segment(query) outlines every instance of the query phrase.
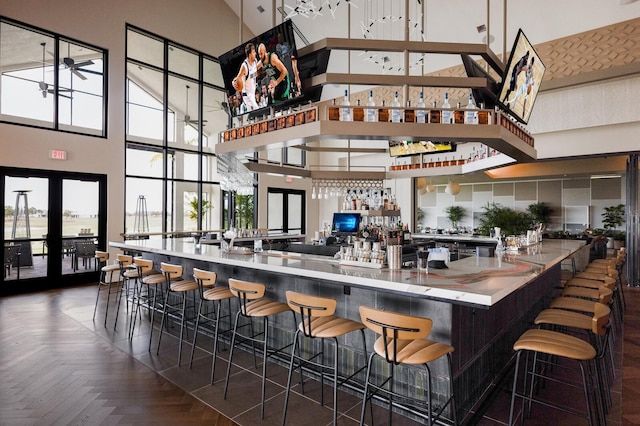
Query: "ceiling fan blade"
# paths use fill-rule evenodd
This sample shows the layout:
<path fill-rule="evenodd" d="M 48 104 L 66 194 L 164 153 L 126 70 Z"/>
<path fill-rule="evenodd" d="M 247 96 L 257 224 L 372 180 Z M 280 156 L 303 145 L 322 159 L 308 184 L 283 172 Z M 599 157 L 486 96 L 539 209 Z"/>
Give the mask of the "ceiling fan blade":
<path fill-rule="evenodd" d="M 73 67 L 78 71 L 80 71 L 85 73 L 89 73 L 97 75 L 103 75 L 103 73 L 98 71 L 82 68 Z"/>
<path fill-rule="evenodd" d="M 91 60 L 87 60 L 79 63 L 74 63 L 73 67 L 77 69 L 78 68 L 85 66 L 93 65 L 95 63 Z"/>
<path fill-rule="evenodd" d="M 81 74 L 78 70 L 74 68 L 70 68 L 71 72 L 75 75 L 82 80 L 86 80 L 87 78 L 87 77 Z"/>

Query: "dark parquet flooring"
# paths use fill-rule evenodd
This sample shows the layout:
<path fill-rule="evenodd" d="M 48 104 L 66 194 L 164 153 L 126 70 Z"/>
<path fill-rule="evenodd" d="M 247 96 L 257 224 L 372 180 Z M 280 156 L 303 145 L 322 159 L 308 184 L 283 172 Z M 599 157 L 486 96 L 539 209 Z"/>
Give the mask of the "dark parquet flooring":
<path fill-rule="evenodd" d="M 226 426 L 235 424 L 205 404 L 88 328 L 77 320 L 78 310 L 87 312 L 87 298 L 96 290 L 91 286 L 0 298 L 0 425 L 65 425 L 152 424 L 197 425 L 204 424 Z"/>
<path fill-rule="evenodd" d="M 177 340 L 172 336 L 163 337 L 159 355 L 155 351 L 159 321 L 154 331 L 153 350 L 148 352 L 149 324 L 145 316 L 132 341 L 126 337 L 127 321 L 124 305 L 115 331 L 111 310 L 107 328 L 103 324 L 103 304 L 94 322 L 92 318 L 95 296 L 95 286 L 87 286 L 0 298 L 0 425 L 91 425 L 95 424 L 216 425 L 280 425 L 283 397 L 283 385 L 286 381 L 286 370 L 270 363 L 268 369 L 266 415 L 263 421 L 259 417 L 259 370 L 254 370 L 252 357 L 240 351 L 234 361 L 228 399 L 222 399 L 227 351 L 221 352 L 216 368 L 216 383 L 211 387 L 209 380 L 211 362 L 210 339 L 199 337 L 193 369 L 188 368 L 189 345 L 184 346 L 182 365 L 177 367 Z M 607 419 L 608 424 L 640 424 L 640 288 L 626 288 L 628 310 L 625 315 L 624 332 L 616 339 L 617 380 L 613 387 L 614 405 Z M 318 404 L 318 389 L 311 383 L 306 394 L 292 393 L 287 425 L 330 425 L 331 410 Z M 501 390 L 478 425 L 504 425 L 508 418 L 508 390 Z M 339 425 L 355 425 L 359 414 L 359 401 L 357 397 L 341 394 Z M 567 419 L 543 409 L 534 411 L 534 416 L 525 424 L 585 424 L 584 418 Z M 398 418 L 394 425 L 416 425 L 405 418 Z M 374 424 L 386 424 L 381 412 Z"/>

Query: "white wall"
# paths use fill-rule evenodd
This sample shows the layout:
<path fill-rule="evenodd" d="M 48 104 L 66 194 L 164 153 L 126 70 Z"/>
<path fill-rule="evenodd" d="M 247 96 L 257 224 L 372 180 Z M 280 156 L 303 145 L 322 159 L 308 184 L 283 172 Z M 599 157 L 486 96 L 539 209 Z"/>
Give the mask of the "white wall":
<path fill-rule="evenodd" d="M 105 174 L 108 178 L 108 211 L 107 240 L 121 240 L 120 234 L 124 225 L 124 138 L 125 24 L 131 24 L 179 43 L 215 56 L 221 54 L 239 44 L 238 18 L 222 0 L 184 0 L 180 1 L 162 0 L 147 1 L 143 0 L 86 0 L 82 1 L 70 0 L 2 0 L 0 4 L 0 15 L 107 49 L 109 57 L 108 114 L 108 135 L 107 139 L 70 134 L 0 123 L 0 164 L 4 166 L 52 170 L 61 170 Z M 48 160 L 48 149 L 62 149 L 68 152 L 68 161 Z"/>

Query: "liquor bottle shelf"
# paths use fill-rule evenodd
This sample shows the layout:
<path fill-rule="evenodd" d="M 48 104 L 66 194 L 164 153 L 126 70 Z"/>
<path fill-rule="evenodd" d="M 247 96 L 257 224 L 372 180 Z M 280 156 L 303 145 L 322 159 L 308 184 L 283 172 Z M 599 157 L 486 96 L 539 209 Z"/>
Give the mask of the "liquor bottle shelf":
<path fill-rule="evenodd" d="M 516 160 L 504 154 L 500 154 L 460 165 L 440 167 L 424 167 L 424 163 L 419 167 L 415 167 L 419 164 L 409 164 L 415 168 L 387 172 L 387 178 L 399 178 L 426 177 L 448 175 L 461 175 L 470 173 L 481 170 L 485 170 L 510 164 L 515 162 Z"/>
<path fill-rule="evenodd" d="M 319 120 L 300 125 L 220 143 L 215 146 L 215 151 L 217 155 L 228 153 L 249 154 L 276 148 L 290 147 L 330 139 L 344 139 L 384 141 L 395 139 L 418 141 L 425 140 L 437 141 L 474 142 L 480 142 L 520 162 L 529 162 L 536 159 L 536 153 L 535 149 L 506 128 L 498 124 L 484 125 L 371 122 L 347 122 L 327 120 Z"/>

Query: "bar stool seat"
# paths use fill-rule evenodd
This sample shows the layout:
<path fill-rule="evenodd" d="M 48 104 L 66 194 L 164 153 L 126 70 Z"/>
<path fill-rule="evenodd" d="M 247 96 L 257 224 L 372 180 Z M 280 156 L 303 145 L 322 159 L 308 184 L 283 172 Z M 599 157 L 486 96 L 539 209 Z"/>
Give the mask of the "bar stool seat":
<path fill-rule="evenodd" d="M 566 287 L 562 293 L 562 297 L 573 297 L 587 299 L 594 301 L 598 301 L 602 303 L 602 299 L 610 297 L 613 295 L 613 291 L 605 286 L 601 286 L 600 288 L 594 289 L 582 287 Z"/>
<path fill-rule="evenodd" d="M 198 283 L 194 280 L 185 280 L 182 278 L 183 272 L 183 265 L 172 264 L 165 262 L 161 262 L 161 271 L 163 276 L 165 289 L 165 295 L 163 307 L 163 313 L 161 322 L 156 354 L 159 354 L 160 347 L 165 323 L 168 311 L 179 312 L 180 318 L 180 331 L 178 353 L 178 366 L 180 366 L 181 360 L 183 337 L 185 328 L 186 316 L 186 307 L 187 293 L 198 289 Z M 168 302 L 172 293 L 180 294 L 182 298 L 182 303 L 181 307 L 172 305 Z"/>
<path fill-rule="evenodd" d="M 307 363 L 320 369 L 321 399 L 321 405 L 324 405 L 324 370 L 330 370 L 333 374 L 333 424 L 337 425 L 337 406 L 338 402 L 337 389 L 339 385 L 344 383 L 366 367 L 365 365 L 355 371 L 349 376 L 339 383 L 338 378 L 339 362 L 339 343 L 337 337 L 343 336 L 351 332 L 361 331 L 364 356 L 365 360 L 367 358 L 366 341 L 364 332 L 365 326 L 361 323 L 350 319 L 334 316 L 337 304 L 336 299 L 308 295 L 287 290 L 286 296 L 289 307 L 300 315 L 301 319 L 294 336 L 289 367 L 284 406 L 282 424 L 285 425 L 293 370 L 296 359 L 299 363 L 300 368 Z M 322 339 L 322 346 L 320 352 L 311 354 L 307 357 L 303 357 L 299 352 L 298 343 L 301 338 L 301 333 L 308 338 L 317 338 Z M 334 339 L 333 365 L 324 364 L 324 338 Z M 321 362 L 312 361 L 319 355 L 321 356 Z M 303 380 L 301 380 L 301 386 L 304 394 Z"/>
<path fill-rule="evenodd" d="M 550 302 L 549 307 L 555 309 L 561 309 L 594 314 L 594 301 L 575 297 L 557 297 Z M 598 302 L 608 306 L 611 301 L 612 294 L 609 294 L 600 299 Z"/>
<path fill-rule="evenodd" d="M 543 373 L 536 371 L 539 354 L 543 354 L 566 358 L 577 362 L 580 368 L 582 380 L 582 386 L 587 409 L 586 416 L 590 425 L 594 424 L 593 408 L 597 408 L 597 398 L 593 391 L 595 387 L 591 379 L 592 364 L 597 354 L 596 349 L 589 343 L 577 337 L 555 331 L 540 329 L 531 329 L 524 332 L 514 344 L 513 349 L 517 352 L 512 391 L 509 420 L 509 425 L 514 425 L 514 413 L 516 396 L 524 401 L 540 403 L 548 407 L 557 408 L 578 415 L 576 411 L 568 407 L 560 407 L 553 405 L 548 401 L 533 398 L 533 390 L 535 386 L 535 377 L 543 377 Z M 517 393 L 518 377 L 521 355 L 528 352 L 532 352 L 536 355 L 530 371 L 525 371 L 525 379 L 522 393 Z M 526 393 L 528 375 L 532 375 L 529 394 Z M 592 407 L 592 403 L 596 403 L 596 407 Z M 528 366 L 529 362 L 524 364 Z"/>
<path fill-rule="evenodd" d="M 595 278 L 580 277 L 576 276 L 576 277 L 572 279 L 567 281 L 566 286 L 586 287 L 591 288 L 598 288 L 604 285 L 608 288 L 612 289 L 615 285 L 615 279 L 612 278 L 605 275 L 599 277 L 600 279 Z"/>
<path fill-rule="evenodd" d="M 132 265 L 133 269 L 129 269 L 124 272 L 124 277 L 129 280 L 134 280 L 134 292 L 135 310 L 132 306 L 130 325 L 130 339 L 132 339 L 140 310 L 140 306 L 146 307 L 148 312 L 151 325 L 150 329 L 149 346 L 149 350 L 151 350 L 151 343 L 155 313 L 158 308 L 157 297 L 158 290 L 157 286 L 164 282 L 163 274 L 154 269 L 153 260 L 136 257 Z M 153 297 L 150 295 L 153 288 Z"/>
<path fill-rule="evenodd" d="M 269 317 L 286 312 L 292 312 L 295 325 L 295 315 L 286 303 L 279 302 L 264 298 L 266 288 L 266 284 L 246 281 L 230 278 L 229 281 L 229 289 L 239 301 L 239 309 L 236 315 L 232 334 L 232 338 L 225 382 L 224 393 L 224 399 L 226 399 L 227 395 L 234 350 L 237 336 L 245 340 L 262 344 L 263 357 L 262 362 L 261 407 L 261 418 L 264 419 L 264 410 L 267 356 L 282 352 L 282 351 L 292 345 L 291 344 L 275 349 L 268 348 Z M 249 320 L 251 325 L 252 335 L 243 335 L 238 332 L 239 319 L 241 316 Z M 261 332 L 253 333 L 253 319 L 262 319 L 263 329 Z M 263 338 L 259 338 L 262 334 Z"/>
<path fill-rule="evenodd" d="M 409 401 L 414 401 L 414 410 L 423 409 L 426 401 L 427 416 L 428 424 L 434 424 L 443 413 L 446 407 L 450 405 L 454 424 L 457 424 L 456 411 L 454 393 L 451 354 L 455 349 L 450 345 L 427 339 L 431 331 L 433 323 L 431 319 L 418 317 L 385 311 L 360 305 L 360 314 L 363 324 L 379 336 L 374 345 L 374 350 L 369 357 L 360 420 L 360 425 L 364 424 L 367 401 L 375 394 L 383 393 L 389 396 L 388 424 L 391 424 L 392 400 L 394 396 Z M 412 396 L 396 394 L 393 390 L 394 367 L 400 364 L 424 365 L 427 376 L 427 381 L 425 386 L 427 395 L 425 401 Z M 449 397 L 437 410 L 433 410 L 431 372 L 429 364 L 446 356 L 449 375 Z M 372 382 L 370 378 L 373 367 L 374 356 L 380 357 L 390 365 L 390 374 L 381 385 Z M 386 383 L 390 383 L 388 389 L 383 387 Z M 370 388 L 374 389 L 370 396 Z"/>
<path fill-rule="evenodd" d="M 189 366 L 192 367 L 194 353 L 195 351 L 198 331 L 201 324 L 201 319 L 210 322 L 214 324 L 213 350 L 213 355 L 211 371 L 211 384 L 214 383 L 215 368 L 217 353 L 218 338 L 221 331 L 220 329 L 221 309 L 221 303 L 224 299 L 228 301 L 235 297 L 228 287 L 216 286 L 217 276 L 215 272 L 194 268 L 193 273 L 194 278 L 198 286 L 200 297 L 195 327 Z M 213 318 L 208 313 L 202 313 L 202 308 L 205 302 L 212 302 L 214 307 Z M 223 317 L 230 317 L 230 302 L 228 313 Z M 227 333 L 231 329 L 227 329 L 222 331 Z"/>
<path fill-rule="evenodd" d="M 113 280 L 113 273 L 119 273 L 120 267 L 118 263 L 108 264 L 107 263 L 109 259 L 109 254 L 108 252 L 96 250 L 95 253 L 96 264 L 99 266 L 100 270 L 97 293 L 93 316 L 94 321 L 101 291 L 105 289 L 107 294 L 105 308 L 104 326 L 106 327 L 110 301 L 110 297 L 114 292 L 118 295 L 119 291 L 120 279 L 114 285 Z M 115 285 L 115 291 L 112 289 Z"/>

